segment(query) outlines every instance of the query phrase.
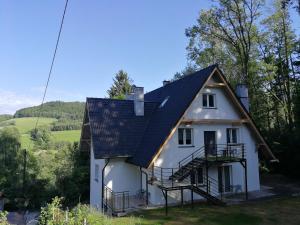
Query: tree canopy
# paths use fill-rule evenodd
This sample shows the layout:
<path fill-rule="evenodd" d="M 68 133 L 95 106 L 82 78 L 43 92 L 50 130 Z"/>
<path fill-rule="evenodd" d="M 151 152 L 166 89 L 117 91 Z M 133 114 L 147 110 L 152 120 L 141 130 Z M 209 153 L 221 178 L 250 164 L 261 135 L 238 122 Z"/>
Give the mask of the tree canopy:
<path fill-rule="evenodd" d="M 114 78 L 113 79 L 113 83 L 109 90 L 107 92 L 109 96 L 109 98 L 113 98 L 124 99 L 126 94 L 130 93 L 132 88 L 132 84 L 133 82 L 125 71 L 121 70 L 120 71 L 116 73 Z"/>
<path fill-rule="evenodd" d="M 187 46 L 188 58 L 196 67 L 202 68 L 215 63 L 219 64 L 233 87 L 238 83 L 244 83 L 248 85 L 250 101 L 250 111 L 257 124 L 269 141 L 277 156 L 281 162 L 280 171 L 289 174 L 300 176 L 296 171 L 297 160 L 300 156 L 294 143 L 299 134 L 299 112 L 300 52 L 300 39 L 293 30 L 290 16 L 291 4 L 283 0 L 274 0 L 274 5 L 270 13 L 263 13 L 266 9 L 262 0 L 217 0 L 215 5 L 210 9 L 201 11 L 196 24 L 186 30 L 186 35 L 189 39 L 189 45 Z"/>

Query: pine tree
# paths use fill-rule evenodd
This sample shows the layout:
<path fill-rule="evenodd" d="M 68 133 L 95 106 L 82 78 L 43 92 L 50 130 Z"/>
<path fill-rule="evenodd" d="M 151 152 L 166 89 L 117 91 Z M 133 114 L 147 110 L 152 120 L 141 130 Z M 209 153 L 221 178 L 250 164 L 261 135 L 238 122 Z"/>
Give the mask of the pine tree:
<path fill-rule="evenodd" d="M 119 71 L 119 72 L 115 74 L 115 76 L 113 80 L 114 83 L 113 84 L 107 92 L 108 93 L 110 98 L 124 99 L 126 94 L 130 93 L 132 88 L 132 80 L 131 80 L 126 72 L 122 70 Z"/>

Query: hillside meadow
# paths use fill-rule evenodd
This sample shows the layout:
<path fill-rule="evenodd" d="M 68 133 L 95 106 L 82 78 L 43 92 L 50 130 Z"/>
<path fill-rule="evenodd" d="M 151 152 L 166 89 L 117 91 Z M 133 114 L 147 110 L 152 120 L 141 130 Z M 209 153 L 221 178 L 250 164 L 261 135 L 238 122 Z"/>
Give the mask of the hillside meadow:
<path fill-rule="evenodd" d="M 21 135 L 21 142 L 22 148 L 28 148 L 33 146 L 33 144 L 30 137 L 30 132 L 35 126 L 36 120 L 37 122 L 37 117 L 25 117 L 23 118 L 16 118 L 7 120 L 0 122 L 0 129 L 4 128 L 5 127 L 16 127 L 19 131 Z M 81 130 L 65 130 L 63 131 L 51 131 L 51 140 L 54 142 L 64 141 L 72 143 L 75 142 L 79 142 Z M 47 118 L 41 117 L 39 120 L 38 126 L 50 127 L 53 122 L 57 121 L 57 119 L 53 118 Z"/>

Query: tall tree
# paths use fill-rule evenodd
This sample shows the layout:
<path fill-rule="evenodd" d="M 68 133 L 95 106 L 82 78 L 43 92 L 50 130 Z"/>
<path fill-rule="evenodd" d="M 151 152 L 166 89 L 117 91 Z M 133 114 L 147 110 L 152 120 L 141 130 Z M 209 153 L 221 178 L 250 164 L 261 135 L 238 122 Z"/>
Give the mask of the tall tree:
<path fill-rule="evenodd" d="M 132 80 L 131 80 L 126 72 L 122 70 L 119 71 L 119 72 L 115 74 L 115 76 L 113 80 L 113 83 L 109 90 L 106 92 L 108 93 L 110 98 L 117 98 L 121 99 L 125 98 L 125 95 L 131 92 L 132 86 Z"/>
<path fill-rule="evenodd" d="M 250 68 L 253 64 L 255 65 L 256 52 L 254 51 L 256 43 L 256 39 L 258 34 L 255 22 L 256 23 L 260 15 L 260 11 L 263 1 L 261 0 L 218 0 L 218 4 L 210 9 L 201 11 L 196 25 L 186 30 L 186 35 L 190 38 L 190 42 L 188 48 L 190 58 L 200 65 L 208 59 L 210 63 L 214 62 L 229 65 L 228 73 L 230 78 L 236 82 L 242 82 L 248 84 L 250 88 L 250 98 L 253 99 L 253 92 L 255 91 L 253 83 L 255 82 L 257 74 Z"/>
<path fill-rule="evenodd" d="M 184 77 L 197 71 L 197 66 L 194 64 L 189 64 L 180 72 L 176 72 L 173 77 L 171 81 L 177 80 Z"/>
<path fill-rule="evenodd" d="M 266 85 L 268 88 L 268 92 L 273 96 L 275 112 L 276 117 L 280 117 L 280 114 L 283 114 L 285 122 L 291 130 L 293 126 L 293 100 L 292 102 L 293 94 L 295 89 L 296 73 L 294 66 L 294 57 L 296 38 L 294 33 L 291 28 L 291 21 L 289 17 L 289 12 L 287 6 L 284 5 L 282 0 L 277 0 L 275 6 L 274 12 L 262 22 L 264 33 L 259 40 L 262 58 L 266 65 L 268 65 L 269 71 L 265 71 L 268 75 L 271 71 L 272 75 Z"/>

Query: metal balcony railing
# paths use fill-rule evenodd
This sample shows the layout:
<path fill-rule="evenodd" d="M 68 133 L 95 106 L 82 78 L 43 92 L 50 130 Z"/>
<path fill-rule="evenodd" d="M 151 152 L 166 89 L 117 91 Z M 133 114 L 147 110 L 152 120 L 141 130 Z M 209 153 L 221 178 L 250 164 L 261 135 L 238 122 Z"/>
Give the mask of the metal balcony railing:
<path fill-rule="evenodd" d="M 203 146 L 195 151 L 191 154 L 184 158 L 178 163 L 180 168 L 186 165 L 196 159 L 210 161 L 231 161 L 240 159 L 244 159 L 246 158 L 246 154 L 245 147 L 244 143 L 229 143 L 227 144 L 223 144 L 207 145 Z"/>
<path fill-rule="evenodd" d="M 129 191 L 118 192 L 112 191 L 109 187 L 105 186 L 104 187 L 104 197 L 103 201 L 104 205 L 106 208 L 111 210 L 113 214 L 117 213 L 124 212 L 129 208 Z"/>

